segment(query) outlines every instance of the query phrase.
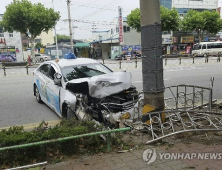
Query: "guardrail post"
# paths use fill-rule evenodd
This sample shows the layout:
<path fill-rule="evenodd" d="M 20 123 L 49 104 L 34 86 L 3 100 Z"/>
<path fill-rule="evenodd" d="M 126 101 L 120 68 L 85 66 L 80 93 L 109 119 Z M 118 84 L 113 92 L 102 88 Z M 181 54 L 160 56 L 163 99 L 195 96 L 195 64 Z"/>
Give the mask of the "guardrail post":
<path fill-rule="evenodd" d="M 6 70 L 5 65 L 3 68 L 4 72 L 4 76 L 6 76 L 6 72 L 5 68 Z"/>
<path fill-rule="evenodd" d="M 119 62 L 119 69 L 121 69 L 121 59 Z"/>
<path fill-rule="evenodd" d="M 179 58 L 179 64 L 181 64 L 181 55 Z"/>
<path fill-rule="evenodd" d="M 28 71 L 28 65 L 26 65 L 26 69 L 27 75 L 29 74 Z"/>
<path fill-rule="evenodd" d="M 105 60 L 103 57 L 102 61 L 103 59 L 103 63 L 104 65 L 104 60 Z"/>
<path fill-rule="evenodd" d="M 193 55 L 193 65 L 194 63 L 194 59 L 195 55 Z"/>
<path fill-rule="evenodd" d="M 136 56 L 135 64 L 135 68 L 137 68 L 137 61 L 138 63 L 137 58 Z"/>
<path fill-rule="evenodd" d="M 108 133 L 107 136 L 107 151 L 110 151 L 110 147 L 111 137 L 111 133 Z"/>
<path fill-rule="evenodd" d="M 167 63 L 167 54 L 165 57 L 165 66 Z"/>
<path fill-rule="evenodd" d="M 217 62 L 220 62 L 220 58 L 221 52 L 218 52 L 218 55 Z"/>
<path fill-rule="evenodd" d="M 206 63 L 208 63 L 208 57 L 209 53 L 206 53 L 205 62 Z"/>

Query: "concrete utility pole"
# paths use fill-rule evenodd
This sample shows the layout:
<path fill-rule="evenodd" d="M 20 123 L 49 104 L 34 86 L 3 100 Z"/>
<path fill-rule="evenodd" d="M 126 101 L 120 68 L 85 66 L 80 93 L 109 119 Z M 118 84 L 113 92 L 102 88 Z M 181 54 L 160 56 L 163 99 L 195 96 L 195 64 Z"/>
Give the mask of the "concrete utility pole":
<path fill-rule="evenodd" d="M 67 1 L 68 14 L 69 26 L 70 38 L 71 48 L 71 52 L 74 53 L 74 48 L 73 41 L 72 37 L 73 39 L 72 32 L 71 20 L 70 11 L 70 2 L 72 1 L 68 0 Z"/>
<path fill-rule="evenodd" d="M 59 59 L 58 48 L 57 34 L 56 31 L 56 24 L 54 27 L 55 36 L 56 46 L 56 58 Z M 54 11 L 54 4 L 53 0 L 52 1 L 53 9 Z"/>
<path fill-rule="evenodd" d="M 163 72 L 162 49 L 162 35 L 160 19 L 160 4 L 159 0 L 140 0 L 141 23 L 141 37 L 142 55 L 146 57 L 142 59 L 143 84 L 144 96 L 144 103 L 155 107 L 155 111 L 164 111 L 164 91 Z"/>

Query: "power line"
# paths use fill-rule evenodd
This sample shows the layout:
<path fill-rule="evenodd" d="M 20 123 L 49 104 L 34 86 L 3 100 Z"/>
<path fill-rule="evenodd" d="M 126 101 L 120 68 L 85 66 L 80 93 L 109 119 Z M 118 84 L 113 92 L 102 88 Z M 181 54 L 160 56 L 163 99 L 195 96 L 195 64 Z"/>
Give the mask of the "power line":
<path fill-rule="evenodd" d="M 104 6 L 100 8 L 96 11 L 85 16 L 79 19 L 87 18 L 86 17 L 94 15 L 98 13 L 99 12 L 103 11 L 105 7 L 109 5 L 114 3 L 114 2 L 118 0 L 111 0 L 113 1 Z"/>

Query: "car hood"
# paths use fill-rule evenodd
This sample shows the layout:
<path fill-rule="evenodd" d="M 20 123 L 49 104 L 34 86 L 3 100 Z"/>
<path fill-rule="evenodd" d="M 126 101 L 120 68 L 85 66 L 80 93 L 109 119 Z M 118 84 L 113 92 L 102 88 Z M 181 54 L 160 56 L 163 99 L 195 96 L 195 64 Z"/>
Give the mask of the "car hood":
<path fill-rule="evenodd" d="M 105 74 L 89 78 L 85 78 L 72 80 L 67 82 L 66 87 L 69 90 L 75 93 L 81 93 L 88 94 L 92 97 L 97 98 L 102 98 L 118 93 L 122 91 L 130 88 L 132 83 L 131 82 L 131 73 L 129 72 L 113 72 L 111 73 Z"/>

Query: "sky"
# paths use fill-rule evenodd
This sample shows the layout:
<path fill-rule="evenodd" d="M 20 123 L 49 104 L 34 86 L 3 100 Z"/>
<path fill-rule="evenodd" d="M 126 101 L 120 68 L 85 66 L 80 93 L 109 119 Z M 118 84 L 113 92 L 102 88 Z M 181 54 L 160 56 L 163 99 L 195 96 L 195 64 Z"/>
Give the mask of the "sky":
<path fill-rule="evenodd" d="M 116 26 L 111 21 L 116 17 L 118 17 L 118 6 L 121 6 L 123 9 L 123 17 L 125 17 L 134 9 L 139 7 L 139 0 L 71 0 L 70 11 L 72 21 L 73 35 L 74 39 L 92 39 L 92 31 L 94 26 L 95 30 L 96 31 L 108 30 Z M 67 21 L 68 17 L 67 3 L 66 0 L 28 0 L 34 3 L 42 3 L 47 8 L 53 8 L 54 5 L 54 10 L 60 12 L 61 17 L 56 26 L 56 34 L 62 34 L 69 35 L 69 25 Z M 14 0 L 1 0 L 0 10 L 0 14 L 4 14 L 6 6 Z"/>

